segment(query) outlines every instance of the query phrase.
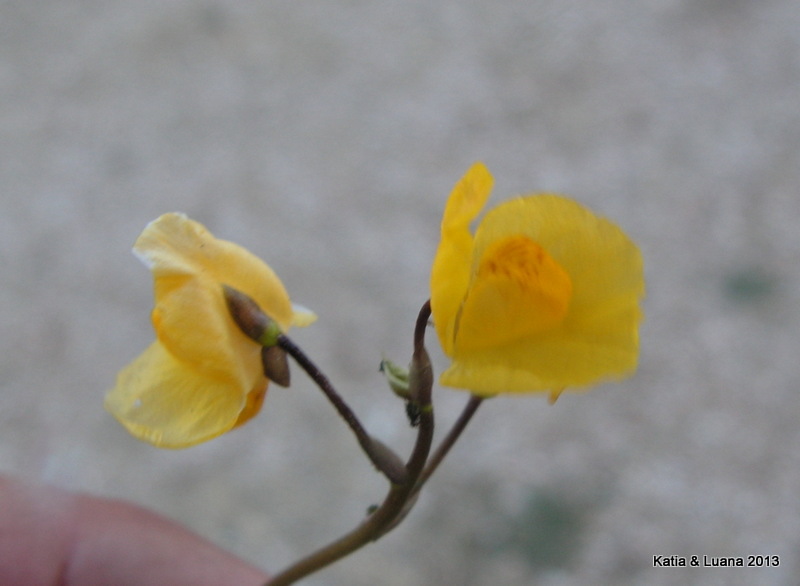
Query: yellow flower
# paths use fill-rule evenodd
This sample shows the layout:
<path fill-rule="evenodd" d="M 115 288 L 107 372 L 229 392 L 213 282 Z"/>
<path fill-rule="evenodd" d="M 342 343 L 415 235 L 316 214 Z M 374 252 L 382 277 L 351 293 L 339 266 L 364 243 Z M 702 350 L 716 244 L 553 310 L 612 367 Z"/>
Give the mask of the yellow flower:
<path fill-rule="evenodd" d="M 441 227 L 441 239 L 431 272 L 431 306 L 436 331 L 445 353 L 453 361 L 440 380 L 443 385 L 466 389 L 484 397 L 503 392 L 550 391 L 552 400 L 566 387 L 586 386 L 608 378 L 620 378 L 635 371 L 638 355 L 638 326 L 642 315 L 639 304 L 644 294 L 643 263 L 637 246 L 614 224 L 568 198 L 552 194 L 538 194 L 515 198 L 488 212 L 478 226 L 473 238 L 469 226 L 486 204 L 494 180 L 484 165 L 476 162 L 456 185 L 446 205 Z"/>
<path fill-rule="evenodd" d="M 220 435 L 245 422 L 259 412 L 269 382 L 264 374 L 260 356 L 261 346 L 244 335 L 229 315 L 221 285 L 228 285 L 249 295 L 284 331 L 292 325 L 309 325 L 316 317 L 308 311 L 295 310 L 281 282 L 272 270 L 258 258 L 236 244 L 215 238 L 200 224 L 179 213 L 168 213 L 150 223 L 135 242 L 134 252 L 152 272 L 154 280 L 155 306 L 151 314 L 157 338 L 138 358 L 119 373 L 116 385 L 106 396 L 105 406 L 131 434 L 142 440 L 163 448 L 179 448 L 194 445 Z"/>

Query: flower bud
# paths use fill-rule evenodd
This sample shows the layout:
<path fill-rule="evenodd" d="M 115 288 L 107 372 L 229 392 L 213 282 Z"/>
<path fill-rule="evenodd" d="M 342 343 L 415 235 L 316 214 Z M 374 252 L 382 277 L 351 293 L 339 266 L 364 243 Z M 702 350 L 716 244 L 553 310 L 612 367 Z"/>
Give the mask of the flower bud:
<path fill-rule="evenodd" d="M 223 284 L 223 292 L 230 315 L 245 335 L 263 346 L 275 346 L 279 336 L 282 332 L 278 324 L 264 313 L 253 299 L 237 289 Z"/>
<path fill-rule="evenodd" d="M 290 387 L 290 371 L 286 353 L 280 346 L 263 346 L 261 353 L 262 362 L 265 376 L 272 381 L 282 387 Z"/>
<path fill-rule="evenodd" d="M 407 369 L 403 368 L 387 359 L 383 359 L 380 364 L 379 372 L 383 373 L 392 391 L 401 398 L 406 400 L 410 400 L 409 385 L 409 373 Z"/>

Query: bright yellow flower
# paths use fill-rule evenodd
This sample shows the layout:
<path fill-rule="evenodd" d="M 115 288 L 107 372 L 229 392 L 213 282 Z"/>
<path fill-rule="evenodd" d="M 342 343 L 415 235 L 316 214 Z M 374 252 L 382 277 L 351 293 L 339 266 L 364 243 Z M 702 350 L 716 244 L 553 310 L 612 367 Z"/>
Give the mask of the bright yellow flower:
<path fill-rule="evenodd" d="M 566 387 L 586 386 L 608 378 L 620 378 L 635 371 L 638 355 L 638 326 L 642 315 L 639 304 L 644 294 L 643 263 L 638 247 L 614 224 L 568 198 L 552 194 L 537 194 L 511 199 L 487 213 L 472 236 L 469 226 L 486 204 L 494 180 L 484 165 L 476 162 L 455 187 L 446 205 L 441 227 L 441 240 L 433 265 L 431 277 L 431 306 L 436 331 L 445 353 L 453 360 L 440 379 L 443 385 L 466 389 L 486 397 L 502 392 L 550 391 L 553 399 Z"/>
<path fill-rule="evenodd" d="M 200 224 L 179 213 L 168 213 L 147 225 L 134 246 L 134 252 L 152 272 L 154 279 L 155 305 L 151 318 L 158 338 L 138 358 L 119 373 L 116 386 L 105 398 L 105 407 L 137 438 L 163 448 L 179 448 L 194 445 L 220 435 L 245 422 L 259 412 L 269 382 L 264 374 L 260 356 L 261 346 L 244 335 L 231 318 L 224 299 L 222 285 L 228 285 L 249 295 L 284 331 L 292 325 L 307 325 L 315 319 L 312 313 L 294 309 L 281 282 L 272 270 L 258 258 L 236 244 L 215 238 Z"/>

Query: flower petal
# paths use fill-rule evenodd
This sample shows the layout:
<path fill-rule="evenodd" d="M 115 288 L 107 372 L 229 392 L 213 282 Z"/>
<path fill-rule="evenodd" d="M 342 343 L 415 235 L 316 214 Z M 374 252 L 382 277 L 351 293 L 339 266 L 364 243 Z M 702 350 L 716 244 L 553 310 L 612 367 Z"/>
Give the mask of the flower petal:
<path fill-rule="evenodd" d="M 641 315 L 637 308 L 620 308 L 617 312 L 599 316 L 593 327 L 580 332 L 559 329 L 554 332 L 478 352 L 464 352 L 455 357 L 451 365 L 440 377 L 441 385 L 467 389 L 479 395 L 492 395 L 502 392 L 548 391 L 565 387 L 583 387 L 603 381 L 622 378 L 636 369 L 638 354 L 638 342 L 637 325 Z"/>
<path fill-rule="evenodd" d="M 223 298 L 221 286 L 202 275 L 178 279 L 156 279 L 155 289 L 156 305 L 152 313 L 152 320 L 158 339 L 178 360 L 211 377 L 228 379 L 235 385 L 247 388 L 261 375 L 260 358 L 260 346 L 245 335 L 231 318 Z"/>
<path fill-rule="evenodd" d="M 441 226 L 441 240 L 433 263 L 430 282 L 431 288 L 431 305 L 435 320 L 434 324 L 441 344 L 446 354 L 451 354 L 457 315 L 467 290 L 470 278 L 470 265 L 472 256 L 473 238 L 470 229 L 470 224 L 480 212 L 488 199 L 493 183 L 493 179 L 487 168 L 481 163 L 475 163 L 455 186 L 446 205 Z"/>
<path fill-rule="evenodd" d="M 488 212 L 476 231 L 474 261 L 476 265 L 487 247 L 499 239 L 514 235 L 525 235 L 541 245 L 570 276 L 573 282 L 570 316 L 576 318 L 584 307 L 595 309 L 598 304 L 638 301 L 644 290 L 643 272 L 641 254 L 636 246 L 619 227 L 604 218 L 596 216 L 591 210 L 568 198 L 553 194 L 537 194 L 510 200 Z"/>
<path fill-rule="evenodd" d="M 106 395 L 105 406 L 131 434 L 142 440 L 164 448 L 180 448 L 194 445 L 225 433 L 236 425 L 247 403 L 246 397 L 250 388 L 242 388 L 226 380 L 214 380 L 176 359 L 160 343 L 154 342 L 145 352 L 119 373 L 116 387 Z M 266 388 L 267 380 L 262 376 L 260 388 Z"/>
<path fill-rule="evenodd" d="M 253 389 L 246 397 L 246 403 L 235 423 L 234 428 L 239 427 L 251 419 L 260 412 L 262 406 L 267 392 L 267 383 L 264 381 L 263 386 L 259 386 Z"/>
<path fill-rule="evenodd" d="M 471 271 L 477 272 L 483 255 L 495 243 L 511 237 L 524 236 L 538 243 L 568 273 L 572 286 L 572 295 L 566 316 L 558 327 L 486 348 L 455 347 L 452 366 L 440 376 L 442 384 L 471 390 L 479 394 L 490 395 L 499 392 L 541 391 L 589 385 L 604 379 L 622 377 L 635 369 L 638 356 L 638 325 L 641 318 L 639 303 L 644 293 L 643 266 L 639 249 L 617 226 L 570 199 L 550 194 L 518 198 L 504 203 L 487 214 L 476 231 Z"/>
<path fill-rule="evenodd" d="M 543 248 L 526 236 L 514 235 L 498 240 L 488 247 L 471 282 L 456 323 L 455 340 L 455 352 L 465 349 L 489 348 L 552 329 L 560 324 L 568 311 L 572 287 L 570 277 Z"/>
<path fill-rule="evenodd" d="M 262 260 L 237 244 L 216 238 L 202 225 L 179 213 L 168 213 L 149 223 L 134 245 L 134 251 L 152 271 L 155 278 L 202 275 L 221 284 L 227 284 L 243 292 L 255 300 L 264 312 L 280 324 L 283 329 L 288 329 L 292 322 L 292 311 L 288 295 L 279 278 Z"/>
<path fill-rule="evenodd" d="M 316 322 L 318 316 L 311 310 L 299 304 L 292 303 L 293 318 L 292 319 L 292 325 L 296 327 L 306 327 Z"/>
<path fill-rule="evenodd" d="M 288 294 L 274 272 L 259 259 L 238 245 L 214 238 L 202 225 L 189 219 L 184 214 L 170 213 L 162 216 L 149 224 L 135 243 L 134 250 L 154 274 L 156 302 L 152 317 L 158 338 L 175 357 L 196 369 L 217 378 L 226 377 L 234 384 L 249 389 L 261 375 L 259 346 L 244 335 L 229 316 L 220 285 L 227 284 L 251 296 L 264 311 L 284 329 L 291 327 L 294 317 Z"/>

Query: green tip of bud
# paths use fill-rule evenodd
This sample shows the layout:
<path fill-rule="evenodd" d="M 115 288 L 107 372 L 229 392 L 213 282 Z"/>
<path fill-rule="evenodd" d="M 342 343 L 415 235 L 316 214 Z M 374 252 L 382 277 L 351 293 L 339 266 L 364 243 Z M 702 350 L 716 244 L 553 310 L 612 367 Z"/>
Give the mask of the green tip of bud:
<path fill-rule="evenodd" d="M 269 347 L 276 346 L 278 343 L 278 339 L 282 332 L 277 323 L 273 320 L 268 318 L 268 322 L 261 336 L 256 341 L 260 343 L 262 346 Z"/>
<path fill-rule="evenodd" d="M 237 289 L 223 284 L 223 293 L 231 317 L 245 335 L 263 346 L 273 346 L 277 345 L 278 338 L 282 332 L 279 325 L 265 314 L 253 299 Z"/>
<path fill-rule="evenodd" d="M 379 371 L 383 373 L 392 391 L 398 396 L 408 401 L 411 397 L 409 390 L 409 374 L 408 370 L 398 365 L 387 359 L 383 359 L 380 364 Z"/>

